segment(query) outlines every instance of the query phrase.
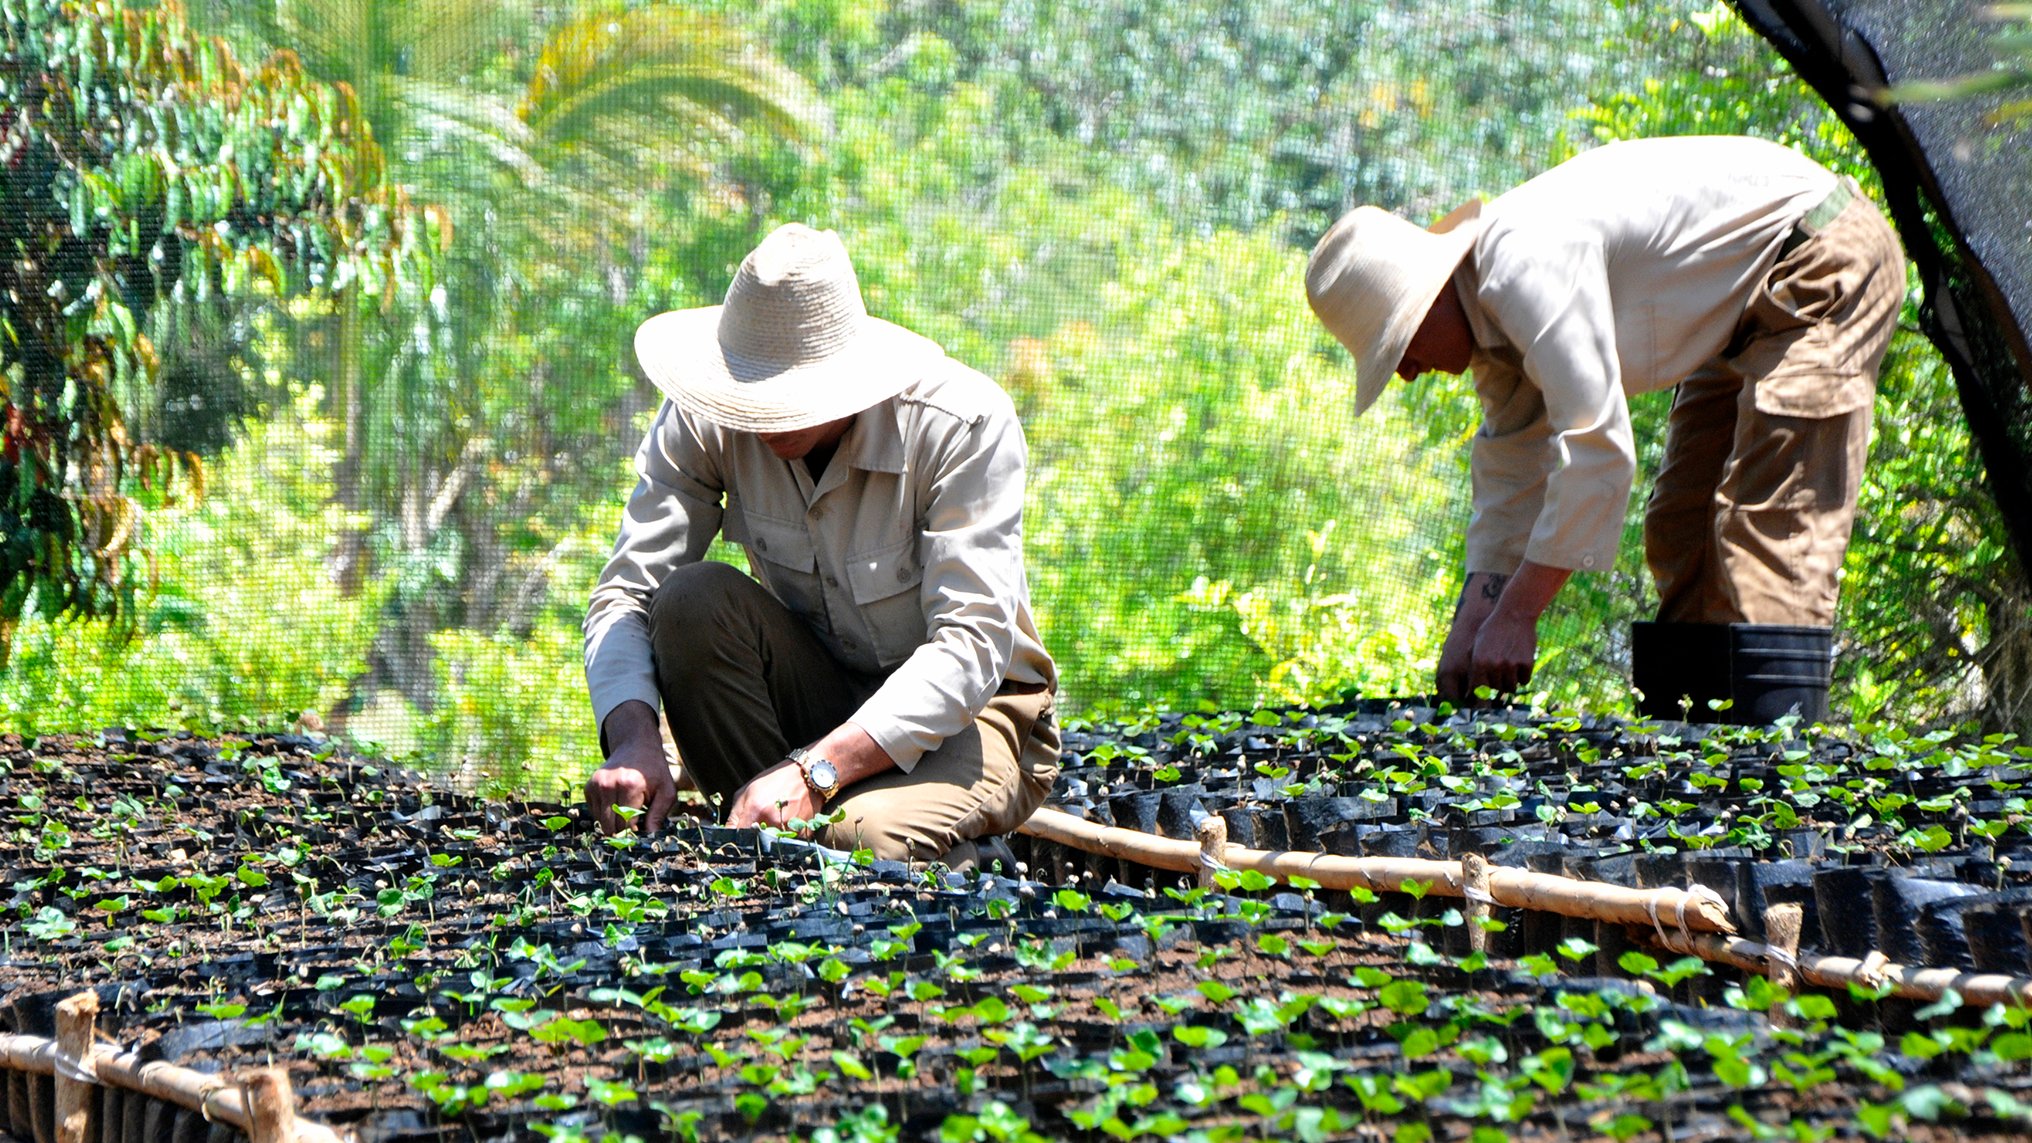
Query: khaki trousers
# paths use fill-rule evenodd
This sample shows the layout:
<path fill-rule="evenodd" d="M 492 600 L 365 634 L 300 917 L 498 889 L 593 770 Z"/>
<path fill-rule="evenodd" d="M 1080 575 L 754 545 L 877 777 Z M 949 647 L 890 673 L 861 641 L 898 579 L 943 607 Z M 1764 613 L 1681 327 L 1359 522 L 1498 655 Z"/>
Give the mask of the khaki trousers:
<path fill-rule="evenodd" d="M 1659 621 L 1831 626 L 1868 445 L 1877 375 L 1905 293 L 1904 261 L 1894 234 L 1871 203 L 1859 196 L 1827 225 L 1779 258 L 1723 354 L 1679 384 L 1670 415 L 1664 460 L 1645 514 L 1645 553 L 1660 595 Z"/>
<path fill-rule="evenodd" d="M 792 746 L 806 745 L 845 722 L 884 681 L 884 676 L 856 671 L 833 659 L 809 628 L 753 579 L 724 562 L 683 566 L 665 580 L 652 600 L 649 621 L 659 692 L 682 763 L 723 817 L 733 796 L 748 780 L 782 761 Z M 1012 832 L 1042 804 L 1057 774 L 1060 744 L 1051 691 L 1010 684 L 964 729 L 921 757 L 909 773 L 895 769 L 851 785 L 824 808 L 845 813 L 817 838 L 839 849 L 871 849 L 879 860 L 942 861 L 959 870 L 975 863 L 974 838 Z"/>

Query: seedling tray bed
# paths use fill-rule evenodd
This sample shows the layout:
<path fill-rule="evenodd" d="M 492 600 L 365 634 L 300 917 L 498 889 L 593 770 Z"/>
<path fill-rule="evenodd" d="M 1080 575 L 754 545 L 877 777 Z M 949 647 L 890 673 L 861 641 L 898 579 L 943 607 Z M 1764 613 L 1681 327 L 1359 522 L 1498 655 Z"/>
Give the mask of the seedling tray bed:
<path fill-rule="evenodd" d="M 1747 935 L 1762 936 L 1761 919 L 1770 904 L 1793 900 L 1807 909 L 1807 948 L 1833 956 L 1863 957 L 1888 939 L 1894 961 L 1984 972 L 2032 973 L 2032 838 L 2028 836 L 2026 748 L 2004 737 L 1969 741 L 1883 730 L 1862 741 L 1804 735 L 1789 729 L 1646 723 L 1502 710 L 1452 711 L 1425 705 L 1375 700 L 1319 711 L 1156 715 L 1135 724 L 1075 729 L 1053 804 L 1086 819 L 1188 841 L 1202 816 L 1219 814 L 1236 844 L 1344 855 L 1449 858 L 1479 852 L 1495 863 L 1632 887 L 1705 885 L 1722 896 Z M 1122 873 L 1117 866 L 1051 844 L 1033 844 L 1030 854 L 1042 872 Z M 1966 938 L 1969 917 L 1977 918 L 1978 938 Z"/>
<path fill-rule="evenodd" d="M 1761 976 L 1682 960 L 1644 930 L 1499 909 L 1489 953 L 1471 953 L 1460 901 L 1277 885 L 1226 870 L 1212 884 L 1040 843 L 1027 844 L 1034 881 L 962 878 L 849 859 L 747 831 L 686 827 L 649 841 L 593 837 L 570 806 L 475 800 L 308 737 L 193 738 L 113 732 L 95 739 L 5 740 L 0 814 L 10 907 L 0 952 L 0 1030 L 47 1036 L 53 1002 L 88 987 L 99 994 L 100 1035 L 139 1054 L 226 1076 L 272 1061 L 292 1078 L 302 1114 L 368 1139 L 1029 1138 L 1727 1139 L 1757 1137 L 2013 1138 L 2025 1132 L 2032 1036 L 2022 1008 L 1908 1002 L 1810 990 L 1790 999 Z M 1701 882 L 1805 899 L 1832 868 L 1892 878 L 1923 860 L 1923 879 L 1981 889 L 1912 907 L 2017 918 L 2016 898 L 1961 904 L 2021 884 L 2001 861 L 2025 836 L 2015 820 L 1975 816 L 1978 800 L 2010 805 L 2020 756 L 2005 743 L 1823 743 L 1794 738 L 1374 705 L 1320 713 L 1153 718 L 1148 725 L 1076 729 L 1056 801 L 1099 818 L 1131 795 L 1156 796 L 1155 832 L 1176 834 L 1207 813 L 1317 840 L 1458 860 L 1468 843 L 1495 862 L 1636 884 Z M 1880 803 L 1869 824 L 1807 804 L 1781 830 L 1754 797 L 1810 765 L 1819 784 L 1881 778 L 1851 800 Z M 38 1139 L 35 1118 L 9 1102 L 0 1131 Z M 1784 878 L 1744 874 L 1793 861 Z"/>

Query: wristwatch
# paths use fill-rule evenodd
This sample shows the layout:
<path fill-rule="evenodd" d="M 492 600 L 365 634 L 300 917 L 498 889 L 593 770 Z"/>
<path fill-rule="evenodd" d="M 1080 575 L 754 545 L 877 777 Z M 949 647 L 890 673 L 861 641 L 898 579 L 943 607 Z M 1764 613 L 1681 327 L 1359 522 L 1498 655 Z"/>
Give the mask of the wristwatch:
<path fill-rule="evenodd" d="M 821 805 L 837 794 L 840 786 L 837 768 L 830 760 L 798 747 L 790 749 L 788 757 L 798 768 L 806 785 L 819 798 Z"/>

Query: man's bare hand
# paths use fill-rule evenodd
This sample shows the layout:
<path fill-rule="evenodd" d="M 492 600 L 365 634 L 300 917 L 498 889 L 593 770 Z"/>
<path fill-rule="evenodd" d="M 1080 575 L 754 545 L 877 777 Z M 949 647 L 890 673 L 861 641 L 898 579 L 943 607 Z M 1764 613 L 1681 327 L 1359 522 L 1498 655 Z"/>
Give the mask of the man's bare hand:
<path fill-rule="evenodd" d="M 1447 638 L 1443 646 L 1436 674 L 1436 694 L 1441 701 L 1461 703 L 1471 700 L 1478 639 L 1484 625 L 1495 612 L 1508 577 L 1489 573 L 1474 573 L 1467 577 Z"/>
<path fill-rule="evenodd" d="M 728 813 L 727 825 L 737 828 L 765 825 L 781 829 L 793 820 L 808 821 L 817 815 L 820 809 L 816 796 L 806 784 L 797 765 L 787 760 L 758 775 L 736 793 Z"/>
<path fill-rule="evenodd" d="M 1478 628 L 1457 626 L 1451 632 L 1443 646 L 1436 673 L 1436 695 L 1442 701 L 1460 703 L 1470 696 L 1469 681 L 1474 663 L 1473 652 Z"/>
<path fill-rule="evenodd" d="M 1485 686 L 1500 694 L 1512 694 L 1522 691 L 1532 677 L 1537 649 L 1535 621 L 1529 618 L 1519 619 L 1499 610 L 1482 625 L 1474 640 L 1468 691 Z"/>
<path fill-rule="evenodd" d="M 676 801 L 678 790 L 672 771 L 659 746 L 653 753 L 618 752 L 589 777 L 586 787 L 587 806 L 603 832 L 612 833 L 630 825 L 646 836 L 659 831 Z M 636 820 L 616 811 L 631 808 L 645 812 Z"/>
<path fill-rule="evenodd" d="M 604 729 L 611 748 L 606 763 L 590 776 L 586 785 L 588 810 L 604 832 L 611 834 L 631 825 L 645 837 L 660 831 L 682 788 L 695 788 L 680 768 L 674 769 L 665 754 L 656 711 L 641 702 L 628 702 L 608 716 Z M 637 817 L 617 812 L 628 808 L 644 811 Z"/>

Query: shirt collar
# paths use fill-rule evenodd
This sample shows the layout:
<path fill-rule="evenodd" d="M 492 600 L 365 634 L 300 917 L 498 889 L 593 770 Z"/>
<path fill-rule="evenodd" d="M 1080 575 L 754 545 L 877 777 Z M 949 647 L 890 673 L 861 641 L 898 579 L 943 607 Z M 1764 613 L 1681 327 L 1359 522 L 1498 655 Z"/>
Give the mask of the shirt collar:
<path fill-rule="evenodd" d="M 1497 348 L 1508 348 L 1508 340 L 1488 314 L 1482 302 L 1480 280 L 1472 250 L 1455 271 L 1451 279 L 1461 300 L 1463 312 L 1475 342 L 1475 354 L 1479 355 Z"/>
<path fill-rule="evenodd" d="M 905 455 L 903 446 L 904 420 L 903 402 L 894 396 L 860 413 L 842 441 L 835 461 L 843 459 L 855 468 L 867 471 L 902 473 L 905 469 Z"/>

